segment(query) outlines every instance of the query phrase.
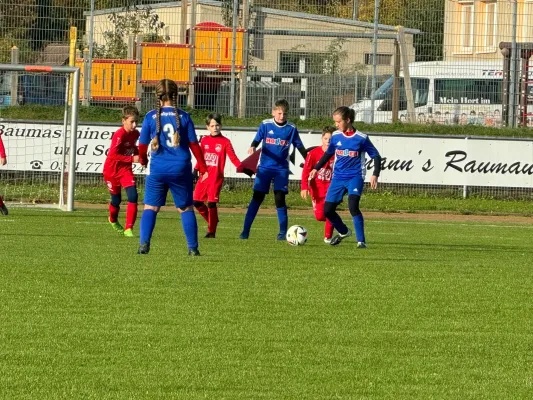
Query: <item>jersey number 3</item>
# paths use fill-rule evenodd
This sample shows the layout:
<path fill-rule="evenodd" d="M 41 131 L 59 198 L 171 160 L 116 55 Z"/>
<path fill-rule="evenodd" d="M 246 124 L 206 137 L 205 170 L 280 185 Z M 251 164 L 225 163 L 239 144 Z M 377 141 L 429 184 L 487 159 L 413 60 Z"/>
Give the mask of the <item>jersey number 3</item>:
<path fill-rule="evenodd" d="M 173 125 L 169 123 L 168 123 L 164 125 L 162 130 L 166 135 L 167 137 L 166 142 L 168 148 L 173 147 L 173 137 L 175 133 L 175 130 Z"/>

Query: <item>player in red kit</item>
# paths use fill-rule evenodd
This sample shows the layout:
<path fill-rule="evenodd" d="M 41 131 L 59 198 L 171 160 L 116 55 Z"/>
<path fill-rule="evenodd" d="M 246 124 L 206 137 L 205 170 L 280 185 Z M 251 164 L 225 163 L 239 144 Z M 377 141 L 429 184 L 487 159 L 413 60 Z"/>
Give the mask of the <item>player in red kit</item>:
<path fill-rule="evenodd" d="M 241 163 L 239 159 L 236 155 L 230 140 L 221 134 L 221 115 L 213 113 L 207 116 L 206 121 L 206 127 L 209 132 L 209 136 L 204 136 L 201 140 L 200 144 L 208 170 L 208 179 L 197 182 L 193 195 L 194 205 L 200 214 L 208 223 L 208 229 L 205 238 L 215 238 L 218 221 L 218 214 L 217 205 L 224 180 L 224 170 L 227 156 L 238 169 Z"/>
<path fill-rule="evenodd" d="M 328 147 L 335 128 L 327 126 L 322 130 L 322 141 L 321 145 L 308 152 L 302 172 L 301 185 L 301 197 L 305 200 L 309 194 L 311 196 L 315 218 L 319 221 L 325 221 L 324 238 L 325 243 L 329 244 L 333 234 L 333 226 L 330 221 L 326 219 L 324 212 L 324 205 L 327 191 L 331 181 L 333 164 L 333 158 L 321 169 L 313 180 L 309 180 L 309 175 L 311 171 L 321 158 Z"/>
<path fill-rule="evenodd" d="M 111 195 L 111 199 L 109 205 L 109 215 L 108 219 L 113 228 L 118 232 L 128 237 L 133 237 L 133 233 L 132 229 L 135 223 L 137 217 L 138 203 L 138 195 L 135 180 L 132 169 L 132 163 L 139 162 L 137 143 L 140 135 L 136 128 L 139 117 L 139 113 L 136 107 L 132 106 L 127 106 L 123 108 L 122 127 L 116 131 L 112 137 L 111 144 L 104 166 L 103 173 L 105 181 Z M 127 195 L 128 203 L 126 213 L 126 221 L 124 229 L 118 221 L 118 217 L 121 201 L 121 189 L 124 188 Z"/>
<path fill-rule="evenodd" d="M 0 166 L 3 166 L 7 164 L 7 158 L 4 145 L 2 140 L 1 133 L 2 133 L 0 130 Z M 8 215 L 8 210 L 5 204 L 4 203 L 2 196 L 0 196 L 0 213 L 3 215 Z"/>

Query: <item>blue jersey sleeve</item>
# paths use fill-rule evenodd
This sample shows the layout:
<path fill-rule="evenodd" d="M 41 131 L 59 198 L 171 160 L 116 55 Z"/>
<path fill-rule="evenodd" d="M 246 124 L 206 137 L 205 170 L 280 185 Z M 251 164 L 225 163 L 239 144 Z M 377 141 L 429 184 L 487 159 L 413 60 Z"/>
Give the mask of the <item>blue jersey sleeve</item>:
<path fill-rule="evenodd" d="M 261 143 L 265 137 L 265 132 L 266 124 L 262 123 L 261 123 L 255 136 L 253 140 L 254 141 Z"/>
<path fill-rule="evenodd" d="M 151 125 L 152 117 L 151 113 L 148 113 L 143 121 L 140 134 L 139 140 L 139 144 L 142 144 L 147 145 L 150 143 L 151 139 Z"/>
<path fill-rule="evenodd" d="M 362 147 L 364 150 L 369 156 L 369 157 L 373 159 L 381 155 L 379 153 L 378 151 L 368 137 L 367 137 L 365 141 L 363 142 Z"/>
<path fill-rule="evenodd" d="M 293 144 L 295 148 L 299 148 L 304 147 L 304 145 L 299 135 L 297 128 L 294 128 L 294 132 L 295 131 L 293 135 L 292 144 Z"/>

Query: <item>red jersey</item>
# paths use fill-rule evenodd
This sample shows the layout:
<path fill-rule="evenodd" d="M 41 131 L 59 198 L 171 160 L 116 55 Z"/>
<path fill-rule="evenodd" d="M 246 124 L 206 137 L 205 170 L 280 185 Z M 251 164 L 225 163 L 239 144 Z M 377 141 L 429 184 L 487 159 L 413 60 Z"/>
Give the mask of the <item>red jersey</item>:
<path fill-rule="evenodd" d="M 4 145 L 2 140 L 1 133 L 0 131 L 0 158 L 6 158 L 6 154 Z"/>
<path fill-rule="evenodd" d="M 302 172 L 301 185 L 301 190 L 309 190 L 310 194 L 312 198 L 318 198 L 325 197 L 328 188 L 332 177 L 333 165 L 334 159 L 332 158 L 328 161 L 324 167 L 319 170 L 314 180 L 309 181 L 309 175 L 311 171 L 324 154 L 321 146 L 319 146 L 308 152 Z"/>
<path fill-rule="evenodd" d="M 104 164 L 103 173 L 106 176 L 114 176 L 125 170 L 128 171 L 132 171 L 133 156 L 138 154 L 137 141 L 140 135 L 138 129 L 131 132 L 126 132 L 122 126 L 121 128 L 116 131 L 112 137 L 110 149 L 109 149 L 106 160 Z"/>
<path fill-rule="evenodd" d="M 242 164 L 236 155 L 230 140 L 221 134 L 216 136 L 211 136 L 211 135 L 202 137 L 200 144 L 208 170 L 208 180 L 217 181 L 223 179 L 226 159 L 226 155 L 237 168 Z M 194 168 L 198 169 L 198 165 Z"/>

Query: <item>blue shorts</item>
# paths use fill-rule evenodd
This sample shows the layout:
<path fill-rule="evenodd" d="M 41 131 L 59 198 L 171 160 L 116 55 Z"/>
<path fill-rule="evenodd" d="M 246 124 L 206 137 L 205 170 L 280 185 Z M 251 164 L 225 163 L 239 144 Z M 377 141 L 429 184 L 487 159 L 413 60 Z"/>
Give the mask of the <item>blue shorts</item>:
<path fill-rule="evenodd" d="M 253 188 L 255 190 L 266 193 L 269 193 L 270 187 L 272 180 L 274 181 L 274 191 L 281 191 L 288 194 L 289 171 L 288 169 L 280 170 L 276 170 L 264 169 L 258 168 Z"/>
<path fill-rule="evenodd" d="M 193 203 L 193 182 L 192 171 L 187 171 L 179 175 L 147 175 L 146 179 L 144 199 L 144 204 L 156 207 L 160 207 L 165 205 L 168 191 L 170 190 L 176 207 L 183 209 L 192 205 Z"/>
<path fill-rule="evenodd" d="M 364 180 L 361 176 L 355 177 L 342 179 L 333 177 L 327 192 L 325 201 L 333 203 L 341 203 L 345 194 L 352 194 L 361 196 L 363 192 Z"/>

